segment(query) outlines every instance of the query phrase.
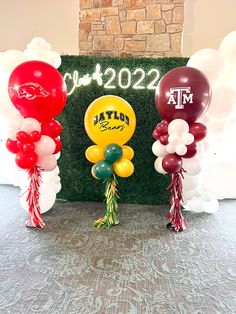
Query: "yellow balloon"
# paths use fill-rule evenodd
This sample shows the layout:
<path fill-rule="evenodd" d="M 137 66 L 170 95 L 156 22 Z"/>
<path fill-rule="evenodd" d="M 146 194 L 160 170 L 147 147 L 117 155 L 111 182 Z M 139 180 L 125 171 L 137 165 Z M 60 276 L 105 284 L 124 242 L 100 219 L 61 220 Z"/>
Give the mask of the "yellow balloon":
<path fill-rule="evenodd" d="M 122 145 L 123 155 L 122 157 L 128 159 L 128 160 L 132 160 L 134 156 L 134 151 L 130 146 L 124 145 L 123 147 Z"/>
<path fill-rule="evenodd" d="M 125 177 L 124 178 L 128 177 L 132 175 L 134 171 L 134 167 L 133 163 L 129 160 L 125 158 L 121 158 L 120 160 L 114 163 L 113 164 L 113 169 L 116 174 L 121 177 Z"/>
<path fill-rule="evenodd" d="M 98 98 L 92 102 L 86 111 L 84 121 L 85 129 L 88 135 L 93 142 L 102 147 L 115 143 L 121 146 L 130 140 L 135 130 L 136 124 L 136 117 L 133 109 L 129 103 L 122 98 L 117 96 L 110 95 L 106 95 Z"/>
<path fill-rule="evenodd" d="M 104 153 L 104 149 L 100 147 L 97 145 L 93 145 L 89 147 L 88 147 L 85 153 L 86 159 L 93 163 L 96 163 L 100 161 L 105 159 Z"/>

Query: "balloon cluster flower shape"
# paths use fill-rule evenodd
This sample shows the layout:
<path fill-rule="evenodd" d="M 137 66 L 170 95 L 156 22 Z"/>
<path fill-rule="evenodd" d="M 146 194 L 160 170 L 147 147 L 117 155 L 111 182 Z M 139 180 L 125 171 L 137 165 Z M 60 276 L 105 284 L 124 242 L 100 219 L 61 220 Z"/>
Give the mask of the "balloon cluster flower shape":
<path fill-rule="evenodd" d="M 133 109 L 127 101 L 117 96 L 107 95 L 96 99 L 89 106 L 85 114 L 84 123 L 86 132 L 92 141 L 97 145 L 89 146 L 85 153 L 87 160 L 94 164 L 92 167 L 91 172 L 93 177 L 105 183 L 105 188 L 106 214 L 101 218 L 94 222 L 94 226 L 100 228 L 109 228 L 119 223 L 117 215 L 118 204 L 117 203 L 118 196 L 117 191 L 117 180 L 116 175 L 123 178 L 126 178 L 132 175 L 134 171 L 134 166 L 131 160 L 134 156 L 134 150 L 129 146 L 123 144 L 127 143 L 130 140 L 135 130 L 136 124 L 136 117 Z"/>
<path fill-rule="evenodd" d="M 42 181 L 42 171 L 53 171 L 57 166 L 57 161 L 55 154 L 59 153 L 62 147 L 62 143 L 59 137 L 62 131 L 60 123 L 54 119 L 63 109 L 65 105 L 67 96 L 66 86 L 60 73 L 52 66 L 46 62 L 38 61 L 28 61 L 18 65 L 11 74 L 9 79 L 8 90 L 11 101 L 20 114 L 12 125 L 6 144 L 7 149 L 12 153 L 16 154 L 15 159 L 16 165 L 21 169 L 28 171 L 28 181 L 29 185 L 26 192 L 22 194 L 27 193 L 26 200 L 28 206 L 29 216 L 25 226 L 32 227 L 43 227 L 44 223 L 41 215 L 40 206 L 40 188 Z M 56 195 L 56 191 L 52 191 L 52 197 L 55 201 Z"/>
<path fill-rule="evenodd" d="M 169 222 L 167 226 L 172 230 L 181 231 L 187 229 L 187 225 L 186 220 L 181 212 L 181 206 L 184 202 L 183 195 L 183 185 L 184 173 L 189 177 L 188 181 L 194 180 L 190 176 L 197 171 L 191 168 L 196 167 L 196 160 L 193 158 L 192 166 L 188 163 L 188 170 L 186 174 L 185 168 L 185 160 L 190 159 L 196 155 L 198 148 L 197 143 L 206 137 L 207 130 L 204 124 L 196 121 L 199 118 L 207 111 L 211 98 L 211 89 L 207 78 L 202 72 L 194 68 L 185 66 L 173 69 L 164 75 L 161 79 L 157 87 L 155 96 L 156 108 L 159 113 L 164 119 L 155 128 L 152 135 L 155 140 L 152 147 L 153 153 L 158 157 L 155 162 L 154 166 L 157 172 L 164 174 L 168 173 L 171 177 L 171 184 L 167 189 L 171 194 L 171 208 L 167 216 Z"/>

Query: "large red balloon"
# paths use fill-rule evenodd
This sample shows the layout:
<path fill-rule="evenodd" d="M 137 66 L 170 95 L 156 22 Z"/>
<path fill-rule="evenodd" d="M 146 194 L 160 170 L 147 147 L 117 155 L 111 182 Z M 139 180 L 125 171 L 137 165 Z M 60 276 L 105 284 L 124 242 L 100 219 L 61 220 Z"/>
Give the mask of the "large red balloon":
<path fill-rule="evenodd" d="M 54 67 L 47 63 L 40 61 L 28 61 L 21 64 L 14 69 L 9 79 L 8 92 L 12 102 L 17 109 L 25 118 L 30 117 L 34 118 L 41 122 L 48 120 L 58 115 L 63 109 L 65 105 L 67 95 L 66 90 L 66 86 L 61 75 Z"/>
<path fill-rule="evenodd" d="M 209 105 L 211 97 L 211 91 L 209 83 L 205 75 L 200 71 L 191 67 L 183 66 L 185 67 L 179 67 L 172 70 L 165 74 L 161 79 L 156 90 L 155 100 L 157 109 L 161 116 L 169 121 L 179 118 L 191 123 L 201 116 L 207 109 Z"/>

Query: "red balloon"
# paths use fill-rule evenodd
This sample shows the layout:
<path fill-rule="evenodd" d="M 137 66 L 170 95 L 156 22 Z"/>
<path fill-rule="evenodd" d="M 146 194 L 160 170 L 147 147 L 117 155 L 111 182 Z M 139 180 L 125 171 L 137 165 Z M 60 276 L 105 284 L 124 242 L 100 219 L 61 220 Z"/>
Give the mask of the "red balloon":
<path fill-rule="evenodd" d="M 17 146 L 19 150 L 19 151 L 23 150 L 23 146 L 24 144 L 20 141 L 18 139 L 17 144 Z"/>
<path fill-rule="evenodd" d="M 182 167 L 183 162 L 181 157 L 176 154 L 168 154 L 163 158 L 162 162 L 162 166 L 164 170 L 170 174 L 172 174 L 178 172 Z"/>
<path fill-rule="evenodd" d="M 170 121 L 177 118 L 182 119 L 190 123 L 194 122 L 199 117 L 206 111 L 209 105 L 211 97 L 211 91 L 209 83 L 205 75 L 200 71 L 191 67 L 185 66 L 183 67 L 179 67 L 172 70 L 165 74 L 161 79 L 156 90 L 155 100 L 157 109 L 161 116 Z"/>
<path fill-rule="evenodd" d="M 195 141 L 200 141 L 205 138 L 205 137 L 207 133 L 207 129 L 205 125 L 201 123 L 197 122 L 194 123 L 189 126 L 189 133 L 191 133 L 194 137 Z"/>
<path fill-rule="evenodd" d="M 160 136 L 159 132 L 158 134 L 156 130 L 154 130 L 152 134 L 152 137 L 156 140 L 158 140 Z"/>
<path fill-rule="evenodd" d="M 62 148 L 62 143 L 60 139 L 56 138 L 53 139 L 56 145 L 55 149 L 53 154 L 57 154 Z"/>
<path fill-rule="evenodd" d="M 66 86 L 61 75 L 54 67 L 47 63 L 40 61 L 28 61 L 21 64 L 14 69 L 9 79 L 8 92 L 12 102 L 16 108 L 25 118 L 30 117 L 34 118 L 41 122 L 48 120 L 58 115 L 63 109 L 65 105 L 67 95 L 66 90 Z"/>
<path fill-rule="evenodd" d="M 29 135 L 30 139 L 32 142 L 36 142 L 40 140 L 41 136 L 40 132 L 36 131 L 32 131 Z"/>
<path fill-rule="evenodd" d="M 196 142 L 191 143 L 190 145 L 186 145 L 187 149 L 187 150 L 186 154 L 181 157 L 186 158 L 190 158 L 194 157 L 197 153 L 197 146 Z"/>
<path fill-rule="evenodd" d="M 16 138 L 16 139 L 22 143 L 26 143 L 30 142 L 30 138 L 29 134 L 23 131 L 19 131 L 18 133 L 17 131 Z"/>
<path fill-rule="evenodd" d="M 32 143 L 24 143 L 22 148 L 23 152 L 28 153 L 29 152 L 33 152 L 35 148 L 35 145 Z"/>
<path fill-rule="evenodd" d="M 161 144 L 166 145 L 168 144 L 168 134 L 163 134 L 165 135 L 160 136 L 159 140 Z"/>
<path fill-rule="evenodd" d="M 61 133 L 62 132 L 62 128 L 61 124 L 57 121 L 52 119 L 52 120 L 47 121 L 43 123 L 42 122 L 41 129 L 41 134 L 49 136 L 53 138 L 54 138 L 58 137 Z"/>
<path fill-rule="evenodd" d="M 17 141 L 11 140 L 9 137 L 6 142 L 6 146 L 8 150 L 9 152 L 10 150 L 10 152 L 15 154 L 19 152 L 20 149 L 19 148 L 17 144 Z"/>
<path fill-rule="evenodd" d="M 20 152 L 16 154 L 15 161 L 18 167 L 22 168 L 23 169 L 29 169 L 35 166 L 37 162 L 38 158 L 37 154 L 34 152 L 24 153 L 26 152 Z"/>

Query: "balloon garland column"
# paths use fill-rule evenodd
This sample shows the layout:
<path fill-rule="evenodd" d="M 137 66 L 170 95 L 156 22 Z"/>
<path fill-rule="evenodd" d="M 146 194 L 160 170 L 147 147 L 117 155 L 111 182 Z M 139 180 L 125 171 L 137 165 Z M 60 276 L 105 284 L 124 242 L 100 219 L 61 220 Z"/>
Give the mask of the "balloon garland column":
<path fill-rule="evenodd" d="M 184 170 L 185 160 L 194 157 L 197 152 L 197 143 L 206 136 L 206 128 L 202 123 L 196 122 L 196 119 L 201 117 L 207 110 L 211 97 L 211 92 L 209 83 L 205 75 L 200 71 L 190 67 L 179 67 L 170 71 L 163 76 L 159 83 L 156 91 L 155 100 L 157 109 L 161 116 L 165 119 L 157 125 L 152 135 L 156 141 L 152 147 L 153 153 L 158 157 L 155 162 L 155 168 L 158 172 L 163 174 L 167 173 L 171 175 L 171 184 L 167 189 L 171 194 L 171 208 L 167 216 L 169 223 L 167 227 L 176 231 L 182 231 L 187 229 L 187 225 L 186 220 L 181 212 L 181 206 L 184 202 L 183 191 L 183 185 L 184 173 L 189 174 L 188 182 L 191 182 L 191 171 Z M 188 168 L 191 170 L 191 162 Z"/>
<path fill-rule="evenodd" d="M 29 185 L 26 192 L 22 194 L 22 198 L 26 194 L 26 199 L 28 206 L 29 216 L 25 226 L 32 227 L 38 227 L 42 228 L 44 225 L 40 210 L 40 186 L 42 182 L 42 171 L 51 171 L 55 169 L 57 165 L 57 161 L 54 155 L 61 150 L 62 144 L 58 137 L 62 130 L 61 124 L 52 118 L 59 114 L 64 108 L 66 101 L 66 86 L 60 73 L 52 66 L 46 62 L 38 61 L 27 61 L 17 66 L 10 75 L 8 89 L 10 98 L 13 104 L 23 117 L 19 123 L 18 130 L 11 134 L 11 138 L 8 138 L 6 144 L 8 150 L 16 155 L 15 160 L 17 166 L 22 169 L 26 170 L 28 174 L 28 181 Z"/>
<path fill-rule="evenodd" d="M 135 130 L 136 124 L 136 119 L 135 114 L 130 104 L 123 99 L 117 96 L 108 95 L 95 99 L 88 108 L 85 115 L 84 122 L 86 131 L 91 140 L 97 144 L 91 146 L 87 149 L 85 154 L 87 159 L 94 164 L 91 171 L 94 178 L 101 180 L 105 183 L 105 188 L 106 214 L 101 218 L 94 222 L 94 226 L 98 228 L 109 228 L 119 223 L 117 215 L 118 204 L 117 203 L 118 196 L 116 175 L 126 178 L 132 175 L 134 171 L 134 167 L 131 161 L 134 155 L 134 152 L 132 148 L 123 144 L 130 140 Z"/>

